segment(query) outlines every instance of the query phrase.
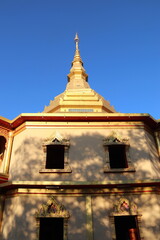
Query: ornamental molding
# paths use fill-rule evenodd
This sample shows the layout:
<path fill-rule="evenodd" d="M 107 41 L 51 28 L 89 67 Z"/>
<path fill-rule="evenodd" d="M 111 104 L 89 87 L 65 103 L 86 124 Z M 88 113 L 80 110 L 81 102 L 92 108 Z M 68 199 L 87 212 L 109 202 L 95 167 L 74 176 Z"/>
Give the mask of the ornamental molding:
<path fill-rule="evenodd" d="M 69 139 L 63 138 L 61 134 L 57 131 L 53 134 L 51 134 L 53 135 L 49 137 L 44 139 L 43 145 L 45 146 L 46 145 L 68 145 L 68 147 L 70 143 Z"/>
<path fill-rule="evenodd" d="M 114 216 L 123 215 L 138 215 L 138 210 L 137 205 L 133 202 L 132 202 L 126 198 L 120 198 L 114 205 L 114 209 L 112 213 Z"/>
<path fill-rule="evenodd" d="M 125 137 L 119 135 L 115 132 L 112 132 L 110 136 L 109 136 L 103 140 L 104 144 L 104 145 L 111 144 L 127 144 L 128 146 L 129 142 L 129 139 Z"/>
<path fill-rule="evenodd" d="M 60 218 L 58 217 L 65 218 L 69 218 L 70 216 L 69 212 L 67 211 L 63 205 L 56 200 L 55 199 L 54 197 L 51 197 L 46 204 L 42 204 L 39 210 L 37 210 L 36 214 L 35 212 L 35 216 L 36 218 L 47 217 L 51 217 Z"/>

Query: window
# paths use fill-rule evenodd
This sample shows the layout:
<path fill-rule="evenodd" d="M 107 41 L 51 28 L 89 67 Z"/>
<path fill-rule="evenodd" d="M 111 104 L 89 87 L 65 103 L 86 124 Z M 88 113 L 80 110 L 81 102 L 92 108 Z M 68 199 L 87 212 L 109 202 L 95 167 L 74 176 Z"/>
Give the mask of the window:
<path fill-rule="evenodd" d="M 119 138 L 112 136 L 111 137 L 104 139 L 105 158 L 106 163 L 105 164 L 104 168 L 104 172 L 108 173 L 113 172 L 111 173 L 122 172 L 133 172 L 136 170 L 131 162 L 129 154 L 129 147 L 130 147 L 128 139 L 124 138 Z"/>
<path fill-rule="evenodd" d="M 115 216 L 114 219 L 115 223 L 116 239 L 117 240 L 138 240 L 140 239 L 139 234 L 138 226 L 136 216 Z"/>
<path fill-rule="evenodd" d="M 121 168 L 127 168 L 128 166 L 126 154 L 126 147 L 125 145 L 117 144 L 115 145 L 110 145 L 108 146 L 109 156 L 110 168 L 114 169 Z"/>
<path fill-rule="evenodd" d="M 47 218 L 40 218 L 40 225 L 39 236 L 39 240 L 49 240 L 54 239 L 59 240 L 63 240 L 63 233 L 64 219 L 62 218 L 51 218 L 45 217 Z"/>
<path fill-rule="evenodd" d="M 38 172 L 43 173 L 70 173 L 71 171 L 71 169 L 68 162 L 69 160 L 69 149 L 70 143 L 69 145 L 69 140 L 65 139 L 63 139 L 53 138 L 44 142 L 43 146 L 44 156 L 43 164 L 42 169 Z"/>
<path fill-rule="evenodd" d="M 0 160 L 3 160 L 5 150 L 6 138 L 2 136 L 0 136 Z"/>
<path fill-rule="evenodd" d="M 64 145 L 48 145 L 47 148 L 46 165 L 46 169 L 64 169 Z"/>

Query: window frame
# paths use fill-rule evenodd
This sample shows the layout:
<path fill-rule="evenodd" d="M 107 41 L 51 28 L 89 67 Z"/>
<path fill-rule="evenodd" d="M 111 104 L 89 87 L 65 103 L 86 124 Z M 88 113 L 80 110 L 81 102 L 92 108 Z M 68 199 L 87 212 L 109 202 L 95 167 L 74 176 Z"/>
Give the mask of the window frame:
<path fill-rule="evenodd" d="M 48 139 L 44 142 L 42 146 L 43 148 L 43 162 L 41 170 L 38 172 L 43 173 L 70 173 L 72 172 L 71 168 L 69 164 L 69 155 L 70 141 L 67 139 L 59 139 L 55 138 L 48 140 Z M 49 145 L 60 146 L 58 145 L 64 146 L 64 167 L 62 170 L 61 168 L 59 169 L 54 168 L 52 169 L 46 168 L 47 154 L 47 146 L 51 146 Z"/>
<path fill-rule="evenodd" d="M 132 162 L 131 161 L 129 151 L 130 146 L 129 141 L 130 140 L 125 138 L 121 139 L 116 137 L 110 137 L 103 140 L 103 144 L 105 153 L 105 158 L 104 173 L 112 173 L 129 172 L 135 172 L 135 168 Z M 110 164 L 109 147 L 112 146 L 118 146 L 116 145 L 122 146 L 122 144 L 125 148 L 125 151 L 127 166 L 126 168 L 111 168 Z"/>
<path fill-rule="evenodd" d="M 138 209 L 137 205 L 130 199 L 126 199 L 128 198 L 122 196 L 118 201 L 117 199 L 114 203 L 114 206 L 112 211 L 109 217 L 110 224 L 111 230 L 111 238 L 112 240 L 116 240 L 116 234 L 115 221 L 115 217 L 119 216 L 131 216 L 136 217 L 137 226 L 138 230 L 139 240 L 143 240 L 144 239 L 143 235 L 142 226 L 142 215 Z M 124 203 L 127 204 L 127 208 L 122 208 L 122 204 Z"/>
<path fill-rule="evenodd" d="M 53 197 L 51 197 L 48 201 L 47 203 L 41 205 L 41 207 L 37 210 L 35 214 L 36 222 L 37 237 L 36 240 L 39 240 L 40 234 L 40 219 L 43 218 L 63 218 L 63 240 L 68 240 L 68 221 L 70 217 L 70 215 L 69 213 L 64 206 L 60 203 Z M 52 207 L 53 205 L 53 209 Z"/>

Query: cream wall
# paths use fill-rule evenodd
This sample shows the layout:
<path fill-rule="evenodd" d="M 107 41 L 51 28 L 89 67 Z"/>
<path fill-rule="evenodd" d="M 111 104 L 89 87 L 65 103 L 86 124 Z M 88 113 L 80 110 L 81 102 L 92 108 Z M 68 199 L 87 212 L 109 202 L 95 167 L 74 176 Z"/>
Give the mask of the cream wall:
<path fill-rule="evenodd" d="M 52 127 L 47 125 L 45 126 L 31 126 L 28 124 L 24 130 L 15 134 L 13 143 L 10 166 L 9 176 L 9 180 L 38 180 L 43 181 L 43 180 L 72 181 L 92 181 L 115 180 L 135 180 L 147 178 L 151 179 L 160 178 L 160 168 L 156 146 L 153 136 L 143 128 L 144 126 L 137 127 L 133 125 L 129 125 L 128 123 L 121 123 L 121 126 L 112 126 L 114 123 L 84 123 L 72 123 L 72 126 L 66 123 L 57 123 L 57 125 Z M 61 174 L 54 173 L 46 174 L 39 173 L 44 160 L 44 154 L 42 146 L 45 138 L 53 137 L 56 131 L 66 138 L 70 139 L 69 162 L 73 173 L 59 173 Z M 103 139 L 111 135 L 113 131 L 118 135 L 129 139 L 130 145 L 129 152 L 131 160 L 137 172 L 121 173 L 104 173 L 103 171 L 106 159 L 103 144 Z M 122 126 L 128 124 L 127 128 Z"/>
<path fill-rule="evenodd" d="M 6 199 L 3 217 L 2 232 L 2 240 L 37 240 L 37 228 L 35 214 L 38 209 L 41 205 L 45 203 L 49 200 L 49 196 L 39 195 L 29 196 L 18 196 L 10 197 Z M 55 199 L 62 203 L 69 212 L 71 216 L 68 223 L 68 234 L 70 240 L 77 240 L 86 239 L 86 213 L 85 208 L 86 204 L 85 197 L 74 197 L 68 196 L 64 197 L 60 197 L 55 196 Z"/>
<path fill-rule="evenodd" d="M 125 194 L 125 189 L 123 194 L 115 194 L 111 191 L 110 194 L 105 194 L 77 195 L 68 195 L 42 194 L 35 195 L 33 194 L 12 196 L 7 198 L 5 202 L 2 229 L 2 240 L 15 240 L 19 239 L 28 240 L 37 240 L 37 231 L 35 213 L 41 206 L 43 204 L 47 202 L 50 196 L 54 196 L 56 200 L 64 205 L 71 215 L 68 222 L 68 239 L 71 240 L 94 240 L 111 240 L 113 235 L 114 230 L 111 224 L 110 216 L 113 212 L 115 202 L 119 200 L 119 198 L 123 197 L 128 199 L 136 204 L 138 208 L 138 214 L 142 215 L 140 228 L 141 236 L 146 240 L 159 239 L 160 225 L 159 226 L 160 218 L 160 205 L 159 207 L 160 195 L 144 193 Z M 91 214 L 92 218 L 88 228 L 87 227 L 87 217 L 88 211 L 86 207 L 87 197 L 91 195 Z"/>
<path fill-rule="evenodd" d="M 94 239 L 95 240 L 99 240 L 99 236 L 101 236 L 101 240 L 111 240 L 112 238 L 113 230 L 114 230 L 111 225 L 111 221 L 109 216 L 111 216 L 113 210 L 113 206 L 120 197 L 123 197 L 128 199 L 136 204 L 138 208 L 138 214 L 141 215 L 141 224 L 139 224 L 140 230 L 141 239 L 149 240 L 153 239 L 157 239 L 158 240 L 160 236 L 159 234 L 160 230 L 160 205 L 159 207 L 160 196 L 155 194 L 125 194 L 125 192 L 122 196 L 122 194 L 117 195 L 97 196 L 92 198 L 93 213 Z"/>

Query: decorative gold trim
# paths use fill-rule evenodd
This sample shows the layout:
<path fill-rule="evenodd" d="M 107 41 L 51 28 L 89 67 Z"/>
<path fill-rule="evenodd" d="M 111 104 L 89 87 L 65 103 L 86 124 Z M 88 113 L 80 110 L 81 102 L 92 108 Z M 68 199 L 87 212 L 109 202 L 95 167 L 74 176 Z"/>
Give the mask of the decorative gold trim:
<path fill-rule="evenodd" d="M 128 145 L 129 145 L 129 139 L 127 138 L 125 138 L 117 134 L 118 133 L 114 131 L 109 135 L 111 136 L 109 136 L 102 141 L 104 141 L 104 145 L 113 144 L 114 143 L 119 144 L 117 143 L 123 144 L 121 143 Z"/>
<path fill-rule="evenodd" d="M 112 214 L 115 216 L 130 215 L 138 215 L 138 211 L 137 206 L 135 203 L 129 201 L 128 199 L 124 198 L 120 198 L 114 205 L 114 210 Z"/>
<path fill-rule="evenodd" d="M 47 186 L 40 189 L 33 188 L 35 189 L 30 188 L 24 189 L 26 188 L 21 188 L 13 190 L 8 190 L 6 194 L 7 197 L 16 196 L 18 195 L 23 196 L 21 195 L 25 196 L 30 195 L 30 197 L 37 197 L 46 195 L 47 196 L 53 196 L 53 194 L 59 194 L 62 196 L 86 196 L 86 194 L 94 196 L 99 196 L 97 195 L 101 194 L 101 196 L 105 196 L 110 195 L 114 196 L 120 194 L 125 194 L 125 189 L 123 192 L 121 188 L 119 189 L 115 188 L 109 189 L 111 188 L 99 189 L 98 187 L 95 189 L 77 189 L 75 186 L 75 189 L 70 189 L 72 188 L 66 189 L 63 187 L 55 185 L 53 186 L 54 185 L 51 186 Z M 137 187 L 133 189 L 132 188 L 127 190 L 127 193 L 132 195 L 143 194 L 147 194 L 149 195 L 156 194 L 160 193 L 157 191 L 160 189 L 153 189 L 149 187 Z"/>
<path fill-rule="evenodd" d="M 69 186 L 73 185 L 78 186 L 96 186 L 96 184 L 99 190 L 99 185 L 105 186 L 103 187 L 106 188 L 106 185 L 109 185 L 113 187 L 115 185 L 118 187 L 119 184 L 122 185 L 126 184 L 134 187 L 136 185 L 135 189 L 138 190 L 145 189 L 149 190 L 153 189 L 153 190 L 157 189 L 158 191 L 158 188 L 160 181 L 159 179 L 154 179 L 136 180 L 131 179 L 127 180 L 114 180 L 116 181 L 111 180 L 105 181 L 107 180 L 101 181 L 54 181 L 54 186 L 59 186 L 61 189 L 61 186 Z M 37 188 L 36 186 L 41 186 L 41 188 L 48 186 L 53 186 L 53 181 L 8 181 L 10 182 L 2 183 L 1 185 L 1 189 L 9 187 L 10 188 L 11 186 L 15 188 L 19 187 L 21 184 L 21 187 L 27 185 L 28 187 L 29 188 L 34 186 Z M 140 188 L 140 189 L 138 188 L 139 186 Z"/>

